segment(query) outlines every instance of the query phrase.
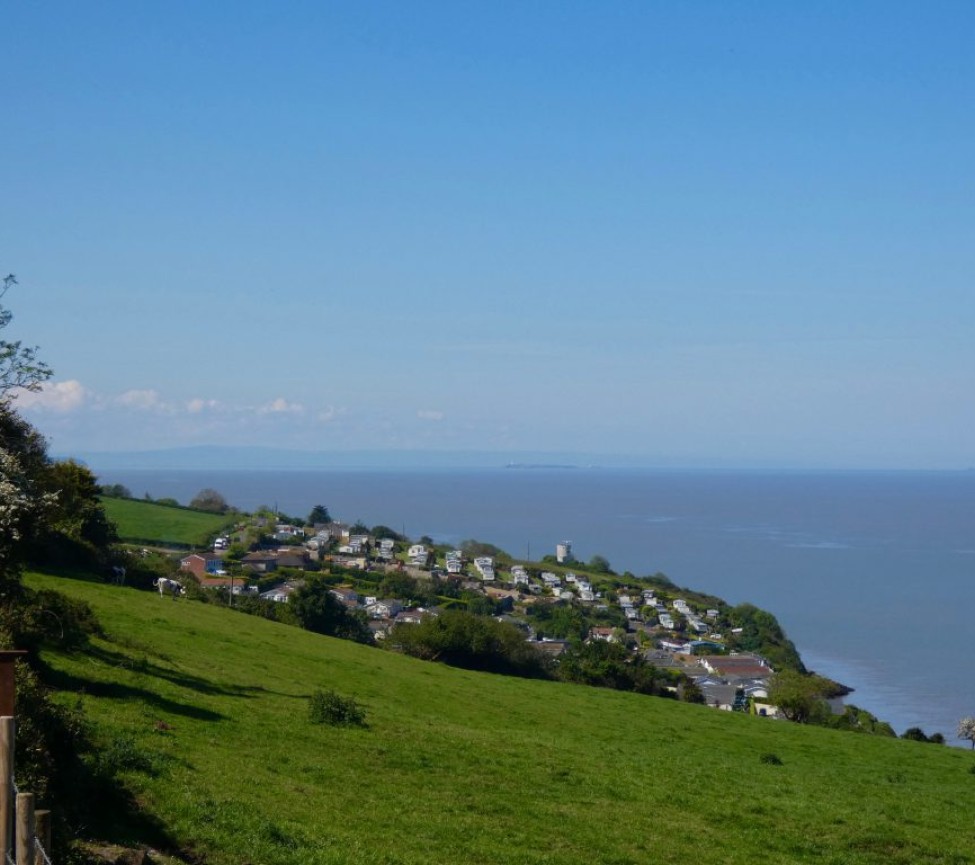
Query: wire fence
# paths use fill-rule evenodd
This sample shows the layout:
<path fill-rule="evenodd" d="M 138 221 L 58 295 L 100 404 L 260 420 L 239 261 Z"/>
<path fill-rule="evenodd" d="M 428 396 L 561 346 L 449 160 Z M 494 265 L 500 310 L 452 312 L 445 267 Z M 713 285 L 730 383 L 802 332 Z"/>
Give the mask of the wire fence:
<path fill-rule="evenodd" d="M 33 859 L 30 865 L 48 865 L 53 865 L 52 860 L 48 852 L 45 848 L 42 839 L 34 834 L 33 839 L 34 854 Z M 18 865 L 15 856 L 15 851 L 9 848 L 4 851 L 5 865 Z M 9 781 L 9 788 L 13 793 L 14 801 L 21 792 L 14 778 L 10 776 Z M 9 837 L 13 840 L 14 834 Z"/>
<path fill-rule="evenodd" d="M 37 860 L 37 854 L 39 853 L 45 865 L 52 865 L 52 862 L 40 839 L 36 835 L 34 839 L 35 849 L 35 864 Z"/>

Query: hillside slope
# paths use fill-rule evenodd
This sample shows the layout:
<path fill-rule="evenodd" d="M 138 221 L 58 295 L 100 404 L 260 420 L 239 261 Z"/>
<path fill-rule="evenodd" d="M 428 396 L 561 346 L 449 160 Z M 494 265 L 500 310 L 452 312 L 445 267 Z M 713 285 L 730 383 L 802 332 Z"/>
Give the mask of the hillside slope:
<path fill-rule="evenodd" d="M 126 542 L 153 545 L 204 546 L 213 535 L 234 522 L 235 516 L 217 514 L 140 500 L 103 497 L 101 501 L 107 517 L 117 525 L 120 538 Z"/>
<path fill-rule="evenodd" d="M 792 725 L 631 694 L 462 671 L 320 636 L 219 608 L 122 588 L 33 574 L 28 584 L 63 590 L 92 604 L 109 635 L 84 656 L 44 655 L 70 701 L 79 701 L 105 738 L 115 738 L 134 756 L 125 782 L 179 845 L 216 865 L 247 863 L 508 863 L 512 865 L 670 862 L 975 863 L 975 757 L 967 751 Z M 315 688 L 332 688 L 365 706 L 368 728 L 342 728 L 311 725 L 306 700 Z M 782 765 L 762 761 L 772 753 Z"/>

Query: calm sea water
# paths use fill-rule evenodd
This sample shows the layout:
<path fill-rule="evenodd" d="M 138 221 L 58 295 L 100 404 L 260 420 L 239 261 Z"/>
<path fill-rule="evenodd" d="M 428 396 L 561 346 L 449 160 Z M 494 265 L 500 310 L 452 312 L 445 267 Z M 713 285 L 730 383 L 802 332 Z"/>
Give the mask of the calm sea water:
<path fill-rule="evenodd" d="M 856 688 L 848 700 L 891 722 L 900 733 L 910 725 L 941 732 L 952 742 L 959 717 L 975 714 L 975 666 L 970 663 L 971 616 L 975 606 L 975 473 L 794 473 L 499 468 L 478 470 L 180 471 L 105 471 L 101 482 L 126 484 L 136 496 L 172 497 L 186 504 L 202 487 L 214 487 L 242 511 L 268 505 L 292 515 L 306 515 L 315 504 L 325 504 L 336 519 L 386 525 L 415 537 L 426 534 L 443 543 L 472 538 L 491 542 L 516 555 L 539 559 L 563 540 L 572 540 L 574 553 L 583 561 L 598 553 L 608 558 L 615 570 L 643 575 L 661 571 L 678 584 L 714 593 L 733 603 L 748 601 L 773 612 L 799 648 L 807 666 Z"/>

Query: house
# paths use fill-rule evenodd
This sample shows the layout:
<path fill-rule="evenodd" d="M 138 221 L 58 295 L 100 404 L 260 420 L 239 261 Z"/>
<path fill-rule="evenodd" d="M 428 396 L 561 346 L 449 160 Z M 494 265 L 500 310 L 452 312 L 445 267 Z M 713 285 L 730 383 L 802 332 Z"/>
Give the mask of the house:
<path fill-rule="evenodd" d="M 352 608 L 359 606 L 360 596 L 354 589 L 343 587 L 338 587 L 330 590 L 330 593 L 340 601 L 345 607 Z"/>
<path fill-rule="evenodd" d="M 298 551 L 290 550 L 279 552 L 276 559 L 278 567 L 285 567 L 303 569 L 308 564 L 309 559 L 304 551 Z"/>
<path fill-rule="evenodd" d="M 403 608 L 402 603 L 394 599 L 384 599 L 382 600 L 374 600 L 372 604 L 367 604 L 365 608 L 367 614 L 374 619 L 393 619 Z"/>
<path fill-rule="evenodd" d="M 200 588 L 213 589 L 228 589 L 241 586 L 243 582 L 240 578 L 235 579 L 228 577 L 203 577 L 199 579 Z"/>
<path fill-rule="evenodd" d="M 475 567 L 481 575 L 482 579 L 486 581 L 493 581 L 495 577 L 494 563 L 492 557 L 478 557 L 474 559 Z"/>
<path fill-rule="evenodd" d="M 544 638 L 540 641 L 532 642 L 531 645 L 537 650 L 550 657 L 555 658 L 559 657 L 567 651 L 570 645 L 568 641 Z"/>
<path fill-rule="evenodd" d="M 561 579 L 556 574 L 549 572 L 542 572 L 541 578 L 546 587 L 553 588 L 561 587 L 562 583 Z"/>
<path fill-rule="evenodd" d="M 591 627 L 589 634 L 589 639 L 608 642 L 619 642 L 617 633 L 617 629 L 610 627 Z"/>
<path fill-rule="evenodd" d="M 392 621 L 387 619 L 371 619 L 367 622 L 367 626 L 371 633 L 374 641 L 380 641 L 386 639 L 392 626 Z"/>
<path fill-rule="evenodd" d="M 754 680 L 764 680 L 771 676 L 774 672 L 765 659 L 755 655 L 735 655 L 725 656 L 712 655 L 700 657 L 700 664 L 711 673 L 718 675 L 729 681 Z"/>
<path fill-rule="evenodd" d="M 260 573 L 268 573 L 276 570 L 278 564 L 276 556 L 260 552 L 251 552 L 244 556 L 241 561 L 243 566 L 253 571 Z"/>
<path fill-rule="evenodd" d="M 221 569 L 223 560 L 222 553 L 191 553 L 181 558 L 180 563 L 180 569 L 190 572 L 201 578 L 205 573 L 214 574 Z"/>
<path fill-rule="evenodd" d="M 423 568 L 427 566 L 431 554 L 424 544 L 415 544 L 410 546 L 407 552 L 407 556 L 411 564 L 415 567 Z"/>
<path fill-rule="evenodd" d="M 395 625 L 406 624 L 420 624 L 424 618 L 430 615 L 427 611 L 418 609 L 411 609 L 409 610 L 402 610 L 393 617 L 393 622 Z"/>
<path fill-rule="evenodd" d="M 295 591 L 297 587 L 287 584 L 283 584 L 260 594 L 261 599 L 273 601 L 280 603 L 286 603 L 290 595 Z"/>

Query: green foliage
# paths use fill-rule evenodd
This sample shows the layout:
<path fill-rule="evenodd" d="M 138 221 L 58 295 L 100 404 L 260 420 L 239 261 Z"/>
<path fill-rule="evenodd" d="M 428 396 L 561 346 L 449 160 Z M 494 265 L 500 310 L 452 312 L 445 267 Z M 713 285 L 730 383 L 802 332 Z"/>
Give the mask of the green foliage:
<path fill-rule="evenodd" d="M 828 725 L 831 714 L 826 699 L 834 684 L 830 680 L 811 674 L 804 674 L 792 669 L 783 669 L 770 679 L 769 700 L 776 705 L 786 718 L 797 723 L 816 723 Z"/>
<path fill-rule="evenodd" d="M 564 681 L 623 691 L 630 691 L 647 695 L 672 697 L 676 695 L 672 689 L 685 682 L 685 677 L 678 673 L 661 670 L 626 649 L 621 643 L 595 640 L 587 643 L 580 643 L 573 646 L 559 659 L 558 677 Z"/>
<path fill-rule="evenodd" d="M 362 615 L 349 612 L 331 592 L 331 583 L 317 577 L 313 577 L 291 594 L 286 605 L 282 605 L 287 615 L 300 627 L 317 633 L 365 643 L 371 642 L 371 634 Z"/>
<path fill-rule="evenodd" d="M 571 604 L 560 602 L 553 604 L 534 604 L 527 607 L 527 612 L 532 621 L 535 632 L 541 637 L 551 637 L 556 639 L 581 640 L 585 639 L 590 629 L 590 622 L 581 609 Z"/>
<path fill-rule="evenodd" d="M 929 736 L 925 734 L 922 728 L 918 727 L 910 727 L 901 736 L 902 739 L 913 741 L 943 745 L 945 741 L 944 735 L 938 732 L 934 733 Z"/>
<path fill-rule="evenodd" d="M 52 462 L 43 471 L 40 481 L 41 489 L 51 497 L 40 530 L 36 532 L 29 553 L 31 561 L 65 566 L 96 565 L 109 546 L 118 541 L 117 527 L 106 515 L 100 496 L 101 490 L 94 475 L 88 468 L 70 460 Z"/>
<path fill-rule="evenodd" d="M 492 544 L 472 539 L 466 539 L 460 544 L 459 548 L 468 559 L 472 559 L 478 557 L 489 556 L 497 560 L 506 561 L 510 561 L 511 557 L 503 550 Z"/>
<path fill-rule="evenodd" d="M 438 661 L 453 666 L 531 678 L 549 676 L 547 659 L 527 642 L 522 631 L 510 624 L 459 610 L 445 610 L 438 616 L 428 618 L 418 624 L 402 624 L 395 627 L 387 640 L 387 645 L 414 657 Z"/>
<path fill-rule="evenodd" d="M 381 524 L 372 527 L 370 534 L 378 540 L 389 539 L 399 542 L 405 542 L 406 537 L 387 526 Z"/>
<path fill-rule="evenodd" d="M 365 710 L 351 697 L 344 697 L 332 690 L 316 690 L 309 699 L 309 717 L 312 723 L 334 726 L 365 726 Z"/>
<path fill-rule="evenodd" d="M 48 590 L 33 590 L 24 588 L 16 597 L 0 607 L 0 630 L 9 646 L 35 653 L 43 646 L 55 647 L 65 650 L 75 651 L 86 646 L 90 637 L 101 633 L 100 627 L 92 609 L 85 602 L 73 599 L 60 592 Z"/>
<path fill-rule="evenodd" d="M 189 507 L 193 509 L 222 514 L 226 513 L 229 507 L 227 502 L 223 495 L 211 488 L 203 488 L 191 501 Z"/>
<path fill-rule="evenodd" d="M 602 574 L 608 574 L 613 573 L 608 559 L 601 555 L 593 555 L 587 564 L 587 568 L 590 572 Z"/>
<path fill-rule="evenodd" d="M 735 648 L 760 654 L 768 660 L 774 669 L 786 669 L 805 674 L 806 670 L 795 646 L 786 636 L 773 614 L 747 603 L 732 607 L 728 612 L 729 622 L 733 628 L 741 628 L 742 632 L 734 637 L 729 643 L 729 648 Z"/>
<path fill-rule="evenodd" d="M 100 490 L 103 496 L 111 498 L 132 498 L 132 494 L 128 487 L 121 484 L 112 484 L 110 485 L 101 485 Z"/>
<path fill-rule="evenodd" d="M 831 713 L 814 716 L 813 721 L 821 725 L 845 730 L 889 737 L 896 737 L 896 733 L 889 724 L 880 720 L 871 713 L 851 704 L 844 707 L 844 713 L 837 715 Z"/>
<path fill-rule="evenodd" d="M 928 737 L 920 727 L 912 727 L 905 730 L 901 737 L 903 739 L 925 743 L 929 741 Z"/>
<path fill-rule="evenodd" d="M 312 509 L 307 519 L 307 524 L 312 525 L 323 524 L 327 524 L 333 521 L 326 506 L 317 503 Z"/>

